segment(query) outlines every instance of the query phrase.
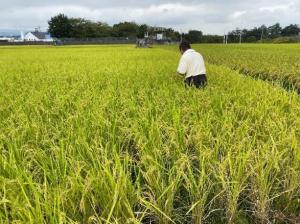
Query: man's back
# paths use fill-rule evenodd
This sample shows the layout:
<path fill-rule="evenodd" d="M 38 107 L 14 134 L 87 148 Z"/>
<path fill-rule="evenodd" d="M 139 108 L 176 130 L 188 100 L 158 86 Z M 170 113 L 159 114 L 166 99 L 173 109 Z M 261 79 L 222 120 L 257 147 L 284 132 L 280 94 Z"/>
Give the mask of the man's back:
<path fill-rule="evenodd" d="M 181 74 L 186 74 L 186 77 L 184 78 L 187 78 L 199 75 L 204 75 L 206 74 L 206 70 L 204 60 L 201 54 L 192 49 L 189 49 L 185 51 L 180 60 L 178 71 Z"/>
<path fill-rule="evenodd" d="M 179 64 L 177 71 L 179 73 L 182 75 L 185 75 L 185 82 L 186 86 L 195 86 L 196 88 L 205 87 L 207 84 L 206 70 L 204 60 L 201 54 L 192 49 L 191 48 L 190 44 L 186 41 L 182 41 L 180 44 L 179 49 L 182 55 Z"/>

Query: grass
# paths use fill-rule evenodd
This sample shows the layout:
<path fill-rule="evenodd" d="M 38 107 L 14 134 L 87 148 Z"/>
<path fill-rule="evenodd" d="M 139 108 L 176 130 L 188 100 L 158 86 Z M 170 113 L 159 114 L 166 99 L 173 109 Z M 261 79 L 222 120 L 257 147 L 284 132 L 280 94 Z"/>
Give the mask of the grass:
<path fill-rule="evenodd" d="M 169 49 L 160 48 L 148 49 L 136 49 L 131 46 L 93 46 L 89 47 L 3 47 L 0 51 L 0 223 L 207 223 L 281 223 L 285 221 L 298 223 L 300 210 L 300 153 L 299 149 L 300 111 L 299 96 L 293 92 L 288 93 L 277 86 L 243 76 L 225 67 L 208 64 L 209 85 L 205 90 L 185 89 L 181 78 L 175 74 L 179 54 Z"/>

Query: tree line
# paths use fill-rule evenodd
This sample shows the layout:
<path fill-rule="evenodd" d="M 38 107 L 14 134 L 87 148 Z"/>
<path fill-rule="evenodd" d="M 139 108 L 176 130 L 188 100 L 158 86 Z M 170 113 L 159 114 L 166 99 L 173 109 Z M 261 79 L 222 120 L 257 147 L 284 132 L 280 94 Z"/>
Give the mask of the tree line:
<path fill-rule="evenodd" d="M 218 43 L 222 42 L 223 38 L 222 36 L 214 35 L 203 35 L 202 31 L 192 30 L 187 33 L 181 33 L 171 28 L 163 28 L 153 27 L 146 24 L 138 24 L 134 22 L 121 22 L 117 24 L 110 26 L 109 24 L 102 22 L 96 22 L 82 18 L 70 18 L 64 14 L 60 14 L 53 17 L 48 21 L 48 30 L 52 37 L 59 38 L 74 38 L 81 39 L 92 38 L 115 37 L 143 38 L 147 32 L 149 36 L 154 36 L 159 33 L 163 32 L 168 39 L 174 41 L 179 41 L 183 38 L 193 43 L 201 42 L 202 43 Z"/>
<path fill-rule="evenodd" d="M 161 31 L 154 27 L 149 26 L 146 24 L 142 24 L 140 25 L 134 22 L 122 22 L 111 26 L 106 23 L 102 22 L 96 22 L 82 18 L 70 18 L 63 14 L 59 14 L 59 15 L 52 17 L 48 22 L 49 27 L 48 30 L 52 37 L 59 38 L 91 38 L 114 37 L 134 37 L 143 38 L 146 32 L 150 35 L 154 35 L 161 32 Z M 180 32 L 175 31 L 171 28 L 167 28 L 163 30 L 169 38 L 176 39 L 180 39 Z"/>
<path fill-rule="evenodd" d="M 300 39 L 300 29 L 299 25 L 295 24 L 291 24 L 285 27 L 280 27 L 282 26 L 278 23 L 270 26 L 263 25 L 259 27 L 255 27 L 251 29 L 240 29 L 238 28 L 232 31 L 228 32 L 227 37 L 228 43 L 237 43 L 241 41 L 249 43 L 253 42 L 266 41 L 266 42 L 282 38 L 293 37 L 298 36 Z M 193 43 L 220 43 L 224 41 L 224 36 L 220 36 L 216 35 L 215 36 L 209 35 L 205 35 L 200 31 L 196 30 L 192 30 L 182 36 L 186 39 Z"/>
<path fill-rule="evenodd" d="M 70 18 L 62 13 L 51 18 L 48 22 L 49 27 L 48 30 L 52 37 L 59 38 L 92 38 L 115 37 L 138 38 L 143 38 L 147 32 L 149 36 L 153 36 L 159 33 L 163 32 L 168 39 L 174 41 L 179 41 L 182 39 L 188 40 L 192 43 L 222 43 L 225 36 L 217 35 L 204 35 L 202 31 L 198 30 L 191 30 L 186 33 L 181 33 L 171 28 L 159 28 L 150 26 L 146 24 L 138 24 L 134 22 L 121 22 L 111 26 L 104 22 L 96 22 L 82 18 Z M 279 23 L 273 25 L 268 27 L 264 25 L 250 29 L 236 29 L 228 33 L 228 42 L 232 43 L 239 42 L 241 37 L 244 42 L 256 42 L 261 40 L 278 38 L 279 37 L 295 36 L 299 34 L 300 30 L 299 26 L 296 24 L 292 24 L 283 28 L 281 27 Z"/>
<path fill-rule="evenodd" d="M 242 42 L 254 42 L 272 40 L 279 38 L 286 37 L 291 37 L 298 36 L 300 33 L 300 29 L 299 25 L 295 24 L 292 24 L 285 27 L 280 27 L 282 26 L 278 23 L 275 24 L 268 27 L 265 25 L 259 26 L 261 27 L 255 27 L 251 29 L 237 29 L 232 31 L 228 33 L 228 42 L 233 43 L 239 42 L 241 37 Z"/>

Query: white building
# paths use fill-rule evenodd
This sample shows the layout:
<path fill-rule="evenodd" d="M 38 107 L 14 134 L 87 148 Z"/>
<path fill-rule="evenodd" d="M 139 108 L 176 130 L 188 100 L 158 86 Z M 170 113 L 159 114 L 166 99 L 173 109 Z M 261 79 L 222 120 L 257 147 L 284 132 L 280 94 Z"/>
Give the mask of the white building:
<path fill-rule="evenodd" d="M 156 35 L 156 40 L 163 40 L 164 38 L 164 37 L 163 33 L 159 33 L 157 34 Z"/>
<path fill-rule="evenodd" d="M 10 42 L 14 41 L 14 38 L 12 37 L 0 37 L 0 42 Z"/>
<path fill-rule="evenodd" d="M 24 36 L 24 41 L 34 41 L 49 42 L 53 42 L 53 38 L 51 38 L 50 34 L 44 32 L 36 31 L 34 32 L 27 32 Z"/>

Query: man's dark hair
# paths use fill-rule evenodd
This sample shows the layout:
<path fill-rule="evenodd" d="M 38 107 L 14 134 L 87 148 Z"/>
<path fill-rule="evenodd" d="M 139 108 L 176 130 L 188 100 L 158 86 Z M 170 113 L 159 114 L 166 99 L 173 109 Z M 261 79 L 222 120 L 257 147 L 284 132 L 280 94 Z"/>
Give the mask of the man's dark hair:
<path fill-rule="evenodd" d="M 179 46 L 179 49 L 183 51 L 185 51 L 192 48 L 191 47 L 191 46 L 189 42 L 187 41 L 182 41 Z"/>

